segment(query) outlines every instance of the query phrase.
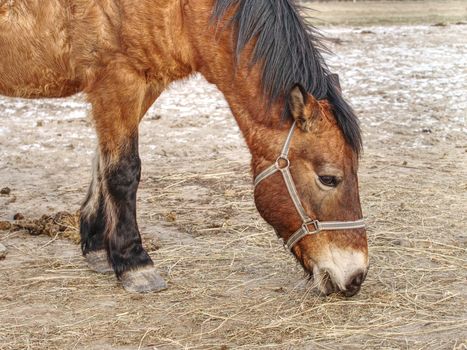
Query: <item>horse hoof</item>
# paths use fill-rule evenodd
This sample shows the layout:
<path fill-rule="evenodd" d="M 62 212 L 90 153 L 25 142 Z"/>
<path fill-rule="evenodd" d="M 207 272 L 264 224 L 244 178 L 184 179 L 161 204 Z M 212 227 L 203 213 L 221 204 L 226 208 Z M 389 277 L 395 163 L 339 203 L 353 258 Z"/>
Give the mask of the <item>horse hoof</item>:
<path fill-rule="evenodd" d="M 113 271 L 112 267 L 108 261 L 107 256 L 107 254 L 105 250 L 101 250 L 97 251 L 92 251 L 86 254 L 85 257 L 86 260 L 89 268 L 94 271 L 99 273 L 106 274 L 113 273 Z"/>
<path fill-rule="evenodd" d="M 148 292 L 158 292 L 167 289 L 167 285 L 163 278 L 159 274 L 156 269 L 152 266 L 148 266 L 136 270 L 132 270 L 122 273 L 121 279 L 124 289 L 129 292 L 147 293 Z"/>

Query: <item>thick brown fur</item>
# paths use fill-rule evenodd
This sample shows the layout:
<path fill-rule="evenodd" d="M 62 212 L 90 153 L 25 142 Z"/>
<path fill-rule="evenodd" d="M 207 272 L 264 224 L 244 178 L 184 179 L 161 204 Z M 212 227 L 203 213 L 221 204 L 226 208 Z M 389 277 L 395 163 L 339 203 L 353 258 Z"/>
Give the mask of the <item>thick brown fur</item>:
<path fill-rule="evenodd" d="M 222 91 L 230 106 L 252 154 L 253 173 L 257 174 L 276 160 L 291 122 L 283 120 L 284 100 L 279 99 L 269 106 L 262 87 L 260 63 L 250 67 L 253 43 L 249 43 L 237 62 L 235 54 L 232 27 L 223 27 L 230 14 L 218 23 L 212 23 L 213 0 L 0 0 L 0 94 L 27 98 L 64 97 L 80 92 L 85 92 L 91 105 L 98 138 L 98 152 L 93 183 L 86 201 L 82 208 L 82 236 L 84 253 L 104 247 L 119 278 L 127 271 L 153 264 L 142 247 L 136 222 L 135 201 L 140 171 L 140 164 L 137 148 L 138 126 L 145 113 L 169 83 L 198 72 Z M 296 133 L 291 148 L 292 173 L 304 206 L 311 217 L 323 220 L 354 220 L 361 217 L 357 178 L 358 156 L 347 143 L 333 116 L 332 109 L 326 101 L 318 101 L 311 96 L 304 96 L 304 105 L 297 110 L 303 130 Z M 301 224 L 280 177 L 276 175 L 256 188 L 255 197 L 259 212 L 285 240 Z M 318 260 L 322 247 L 330 244 L 367 253 L 366 235 L 363 230 L 332 232 L 304 238 L 293 250 L 299 260 L 310 271 L 309 261 Z M 316 185 L 315 176 L 325 174 L 330 169 L 343 179 L 338 188 L 323 192 Z"/>

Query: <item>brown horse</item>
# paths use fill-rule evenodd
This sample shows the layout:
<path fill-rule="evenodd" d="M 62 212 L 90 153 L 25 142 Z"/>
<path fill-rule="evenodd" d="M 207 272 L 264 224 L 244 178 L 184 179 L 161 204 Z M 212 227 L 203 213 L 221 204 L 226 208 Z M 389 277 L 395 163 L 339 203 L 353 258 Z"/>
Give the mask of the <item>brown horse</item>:
<path fill-rule="evenodd" d="M 322 293 L 341 292 L 349 296 L 357 293 L 366 275 L 368 264 L 367 236 L 363 227 L 357 180 L 358 154 L 361 147 L 360 131 L 355 115 L 343 98 L 335 80 L 323 61 L 318 33 L 303 21 L 294 0 L 0 0 L 0 94 L 27 98 L 64 97 L 83 91 L 91 104 L 98 140 L 93 179 L 81 211 L 82 252 L 92 268 L 102 272 L 112 268 L 127 290 L 141 292 L 162 290 L 166 286 L 143 247 L 136 220 L 136 195 L 141 169 L 138 147 L 138 125 L 148 109 L 171 82 L 198 72 L 222 91 L 231 108 L 252 155 L 252 170 L 256 178 L 255 201 L 259 212 L 283 240 L 306 271 L 315 278 Z"/>

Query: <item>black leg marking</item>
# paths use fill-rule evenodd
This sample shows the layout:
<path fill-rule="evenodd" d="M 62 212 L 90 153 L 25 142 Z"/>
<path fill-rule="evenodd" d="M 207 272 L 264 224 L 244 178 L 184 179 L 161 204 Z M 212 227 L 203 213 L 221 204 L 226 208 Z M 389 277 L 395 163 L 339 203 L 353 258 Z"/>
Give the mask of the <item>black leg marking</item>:
<path fill-rule="evenodd" d="M 83 255 L 90 253 L 88 252 L 103 250 L 105 249 L 104 238 L 104 234 L 106 227 L 106 223 L 104 207 L 104 202 L 102 194 L 98 193 L 98 200 L 97 210 L 93 213 L 89 213 L 85 212 L 86 209 L 84 204 L 84 209 L 81 210 L 80 224 L 81 244 Z"/>
<path fill-rule="evenodd" d="M 121 154 L 117 162 L 107 168 L 104 172 L 104 178 L 106 193 L 106 209 L 107 217 L 112 221 L 108 224 L 107 241 L 108 254 L 117 277 L 121 280 L 126 290 L 133 292 L 141 292 L 158 291 L 168 288 L 165 282 L 153 266 L 153 262 L 143 247 L 136 219 L 136 195 L 141 175 L 141 163 L 138 152 L 138 139 L 136 135 Z"/>
<path fill-rule="evenodd" d="M 80 224 L 81 246 L 82 251 L 87 261 L 89 267 L 93 270 L 100 273 L 110 273 L 113 271 L 109 261 L 108 261 L 104 234 L 106 229 L 105 206 L 104 199 L 101 188 L 101 179 L 99 173 L 99 155 L 97 152 L 93 170 L 93 179 L 90 185 L 87 196 L 81 208 L 80 215 Z"/>
<path fill-rule="evenodd" d="M 80 214 L 80 225 L 81 245 L 83 256 L 92 251 L 97 251 L 105 249 L 104 238 L 104 233 L 106 224 L 104 206 L 104 197 L 103 199 L 101 184 L 99 152 L 96 152 L 95 158 L 93 164 L 93 172 L 91 184 L 90 184 L 86 198 L 81 207 Z"/>
<path fill-rule="evenodd" d="M 142 266 L 152 265 L 152 261 L 149 256 L 143 248 L 141 239 L 136 220 L 136 196 L 141 174 L 141 162 L 138 153 L 138 145 L 137 137 L 134 137 L 130 144 L 121 154 L 118 161 L 104 170 L 104 174 L 105 188 L 107 192 L 106 207 L 107 215 L 113 215 L 109 219 L 113 221 L 107 238 L 108 240 L 107 247 L 109 256 L 115 271 L 119 278 L 123 272 Z"/>

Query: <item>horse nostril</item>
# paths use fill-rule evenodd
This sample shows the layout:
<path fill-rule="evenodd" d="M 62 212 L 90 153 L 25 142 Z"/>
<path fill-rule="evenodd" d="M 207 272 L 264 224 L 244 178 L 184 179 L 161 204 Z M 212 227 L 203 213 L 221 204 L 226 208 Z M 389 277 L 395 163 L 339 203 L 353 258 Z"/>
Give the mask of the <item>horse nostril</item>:
<path fill-rule="evenodd" d="M 363 282 L 364 278 L 364 276 L 363 271 L 362 273 L 358 273 L 352 280 L 351 279 L 350 286 L 356 287 L 360 287 Z"/>
<path fill-rule="evenodd" d="M 346 289 L 343 294 L 348 297 L 355 295 L 360 289 L 361 285 L 363 282 L 365 278 L 365 274 L 362 272 L 357 274 L 351 279 L 350 283 L 347 284 Z"/>

